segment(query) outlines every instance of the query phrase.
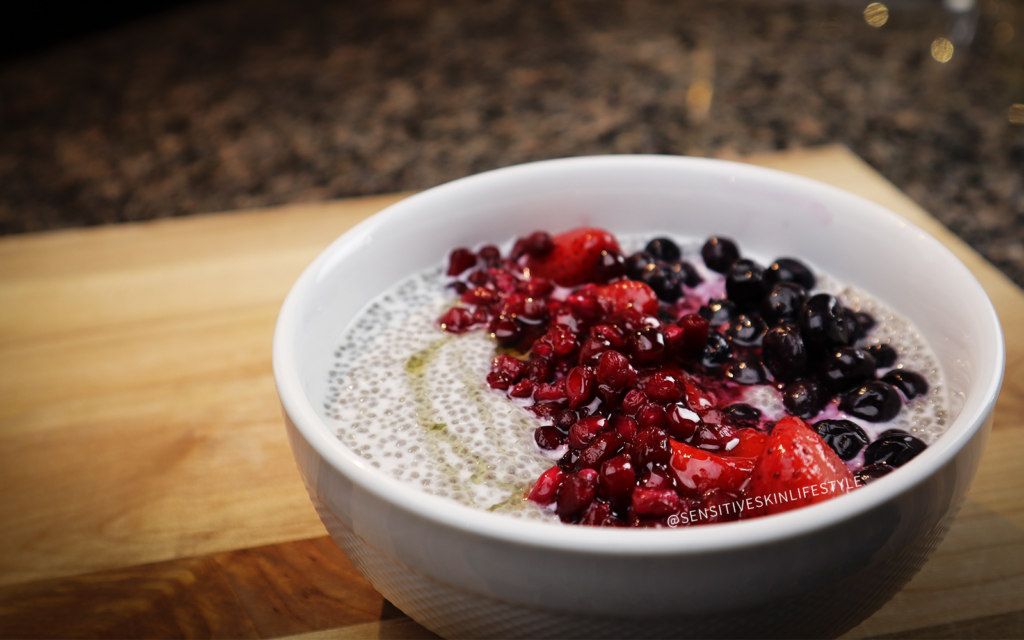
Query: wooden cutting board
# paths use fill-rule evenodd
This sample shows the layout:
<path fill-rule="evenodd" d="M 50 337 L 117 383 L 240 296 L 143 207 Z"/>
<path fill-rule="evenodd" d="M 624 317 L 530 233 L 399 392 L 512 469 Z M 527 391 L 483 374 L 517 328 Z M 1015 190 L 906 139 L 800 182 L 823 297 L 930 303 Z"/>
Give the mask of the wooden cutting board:
<path fill-rule="evenodd" d="M 327 244 L 358 221 L 403 197 L 399 194 L 0 239 L 0 637 L 36 637 L 433 637 L 388 603 L 361 578 L 326 535 L 305 494 L 287 444 L 271 373 L 271 338 L 278 308 L 298 274 Z M 945 542 L 910 586 L 848 637 L 1024 637 L 1024 292 L 845 148 L 829 147 L 750 158 L 746 161 L 815 178 L 865 196 L 901 214 L 938 237 L 972 269 L 993 299 L 1006 332 L 1008 364 L 992 436 L 969 498 Z"/>

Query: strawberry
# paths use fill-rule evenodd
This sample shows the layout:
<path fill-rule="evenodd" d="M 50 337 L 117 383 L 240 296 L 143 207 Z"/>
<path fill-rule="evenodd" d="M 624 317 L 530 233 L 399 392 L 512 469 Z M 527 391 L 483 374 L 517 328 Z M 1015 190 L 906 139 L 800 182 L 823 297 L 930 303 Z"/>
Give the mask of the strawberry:
<path fill-rule="evenodd" d="M 755 462 L 751 458 L 725 457 L 672 440 L 672 456 L 669 466 L 676 478 L 683 493 L 695 497 L 699 497 L 709 490 L 716 489 L 739 493 L 743 484 L 748 478 Z"/>
<path fill-rule="evenodd" d="M 599 303 L 601 307 L 608 310 L 607 316 L 613 316 L 630 308 L 635 309 L 645 316 L 656 316 L 658 312 L 658 297 L 651 287 L 644 283 L 632 280 L 620 280 L 612 284 L 596 287 L 595 292 Z"/>
<path fill-rule="evenodd" d="M 756 462 L 744 494 L 750 509 L 744 516 L 751 517 L 775 514 L 824 501 L 856 488 L 855 478 L 843 462 L 816 432 L 801 419 L 792 416 L 781 419 L 775 426 Z"/>
<path fill-rule="evenodd" d="M 546 252 L 528 255 L 526 265 L 529 269 L 531 276 L 539 276 L 550 279 L 564 287 L 574 287 L 594 280 L 596 267 L 604 249 L 620 253 L 619 245 L 612 234 L 602 229 L 581 227 L 554 236 L 552 249 Z"/>
<path fill-rule="evenodd" d="M 731 449 L 726 448 L 721 451 L 721 455 L 732 457 L 751 458 L 757 458 L 764 449 L 769 436 L 763 432 L 750 428 L 741 428 L 735 432 L 735 437 L 739 442 Z"/>

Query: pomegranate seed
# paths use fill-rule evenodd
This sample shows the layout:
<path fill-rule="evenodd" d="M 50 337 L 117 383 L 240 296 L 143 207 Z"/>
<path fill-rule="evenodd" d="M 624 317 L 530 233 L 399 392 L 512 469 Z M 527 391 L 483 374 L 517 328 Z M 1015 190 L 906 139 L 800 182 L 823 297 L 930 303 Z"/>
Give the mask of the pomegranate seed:
<path fill-rule="evenodd" d="M 644 388 L 645 393 L 652 399 L 662 402 L 675 402 L 682 399 L 684 390 L 680 380 L 675 376 L 669 373 L 660 371 L 653 374 L 646 382 Z"/>
<path fill-rule="evenodd" d="M 649 402 L 649 399 L 644 392 L 638 389 L 630 389 L 626 394 L 622 402 L 622 410 L 628 415 L 634 416 L 639 412 L 641 408 Z"/>
<path fill-rule="evenodd" d="M 551 252 L 554 248 L 554 242 L 550 234 L 543 231 L 537 231 L 526 237 L 523 247 L 524 253 L 534 257 L 542 257 Z"/>
<path fill-rule="evenodd" d="M 626 357 L 617 351 L 611 350 L 603 353 L 600 357 L 596 371 L 596 376 L 599 381 L 616 389 L 624 389 L 636 383 L 637 379 L 637 374 Z"/>
<path fill-rule="evenodd" d="M 656 364 L 662 361 L 666 356 L 664 338 L 663 334 L 655 328 L 645 327 L 628 337 L 627 348 L 633 362 L 645 366 Z"/>
<path fill-rule="evenodd" d="M 631 307 L 627 307 L 617 311 L 609 318 L 609 322 L 619 325 L 628 332 L 635 332 L 645 328 L 644 315 L 638 309 Z"/>
<path fill-rule="evenodd" d="M 606 460 L 617 454 L 621 449 L 625 442 L 615 430 L 599 433 L 586 448 L 582 450 L 577 461 L 577 468 L 587 468 L 596 469 Z"/>
<path fill-rule="evenodd" d="M 543 426 L 536 429 L 534 434 L 536 442 L 541 449 L 548 450 L 552 450 L 557 448 L 563 443 L 563 436 L 555 426 Z"/>
<path fill-rule="evenodd" d="M 478 257 L 489 267 L 499 267 L 501 263 L 501 254 L 499 249 L 493 245 L 484 245 L 478 252 Z"/>
<path fill-rule="evenodd" d="M 625 391 L 621 389 L 616 389 L 604 384 L 597 385 L 597 395 L 602 401 L 608 410 L 614 410 L 620 407 Z"/>
<path fill-rule="evenodd" d="M 548 505 L 555 501 L 560 487 L 564 479 L 565 474 L 556 466 L 554 466 L 545 471 L 535 483 L 528 494 L 527 499 L 542 505 Z"/>
<path fill-rule="evenodd" d="M 524 362 L 511 356 L 505 355 L 498 355 L 492 360 L 491 371 L 504 373 L 510 376 L 513 381 L 518 381 L 526 372 L 528 365 Z"/>
<path fill-rule="evenodd" d="M 580 520 L 579 524 L 587 526 L 611 526 L 611 507 L 605 502 L 593 501 Z"/>
<path fill-rule="evenodd" d="M 542 420 L 553 420 L 555 415 L 563 408 L 556 403 L 544 402 L 539 402 L 525 408 L 533 413 Z"/>
<path fill-rule="evenodd" d="M 632 495 L 632 509 L 638 516 L 663 517 L 678 513 L 679 509 L 679 498 L 675 491 L 668 489 L 657 489 L 637 488 Z"/>
<path fill-rule="evenodd" d="M 451 253 L 449 259 L 449 265 L 447 275 L 452 276 L 456 276 L 475 266 L 477 261 L 477 257 L 473 252 L 466 248 L 456 248 Z"/>
<path fill-rule="evenodd" d="M 499 316 L 490 322 L 488 329 L 492 337 L 500 346 L 509 347 L 515 345 L 523 336 L 524 331 L 522 325 L 513 318 L 505 316 Z"/>
<path fill-rule="evenodd" d="M 622 414 L 616 413 L 610 419 L 610 423 L 613 429 L 623 437 L 627 442 L 632 440 L 639 428 L 637 421 L 630 417 Z"/>
<path fill-rule="evenodd" d="M 590 337 L 583 341 L 578 356 L 578 364 L 597 365 L 601 356 L 610 348 L 610 342 L 594 337 Z"/>
<path fill-rule="evenodd" d="M 541 298 L 545 298 L 553 291 L 554 287 L 553 283 L 549 279 L 538 277 L 533 277 L 520 283 L 520 290 L 530 297 Z"/>
<path fill-rule="evenodd" d="M 579 421 L 580 417 L 578 413 L 571 409 L 564 409 L 555 415 L 553 421 L 555 426 L 563 433 L 567 433 L 574 424 Z"/>
<path fill-rule="evenodd" d="M 558 460 L 556 464 L 560 469 L 567 473 L 575 471 L 575 464 L 579 454 L 579 450 L 571 448 L 569 448 L 563 456 L 563 457 Z"/>
<path fill-rule="evenodd" d="M 599 306 L 597 298 L 592 295 L 577 292 L 567 296 L 566 302 L 575 317 L 585 321 L 592 321 L 598 318 L 602 312 L 601 307 Z"/>
<path fill-rule="evenodd" d="M 509 396 L 517 398 L 528 398 L 532 396 L 535 386 L 531 380 L 527 379 L 523 379 L 518 382 L 509 389 Z"/>
<path fill-rule="evenodd" d="M 636 421 L 641 429 L 654 428 L 665 430 L 668 424 L 665 408 L 658 404 L 653 402 L 647 402 L 639 411 L 636 416 Z"/>
<path fill-rule="evenodd" d="M 550 344 L 554 354 L 558 356 L 565 356 L 571 353 L 576 346 L 576 335 L 568 325 L 558 324 L 548 328 L 550 329 L 541 340 Z"/>
<path fill-rule="evenodd" d="M 580 515 L 593 501 L 595 497 L 598 472 L 588 468 L 568 475 L 562 483 L 558 491 L 556 512 L 563 521 L 570 520 L 575 516 Z"/>
<path fill-rule="evenodd" d="M 653 465 L 649 468 L 643 469 L 639 485 L 641 487 L 652 489 L 675 489 L 675 481 L 667 468 L 662 465 Z"/>
<path fill-rule="evenodd" d="M 570 369 L 565 378 L 565 385 L 566 395 L 569 402 L 569 407 L 574 409 L 579 407 L 588 403 L 593 399 L 596 392 L 596 379 L 594 371 L 590 366 L 578 366 Z"/>
<path fill-rule="evenodd" d="M 463 303 L 481 306 L 482 305 L 489 305 L 499 300 L 499 296 L 497 292 L 485 287 L 480 287 L 466 291 L 460 298 Z"/>
<path fill-rule="evenodd" d="M 559 402 L 565 400 L 566 396 L 564 388 L 564 381 L 561 380 L 553 384 L 540 383 L 535 390 L 533 398 L 539 402 Z"/>
<path fill-rule="evenodd" d="M 456 294 L 460 295 L 464 293 L 469 290 L 469 288 L 466 283 L 459 281 L 455 281 L 447 286 L 454 290 Z"/>
<path fill-rule="evenodd" d="M 546 382 L 550 379 L 553 372 L 553 367 L 549 359 L 541 357 L 535 357 L 530 362 L 527 369 L 527 377 L 535 383 L 541 383 Z"/>
<path fill-rule="evenodd" d="M 507 390 L 514 384 L 514 379 L 513 381 L 507 373 L 492 371 L 485 377 L 488 384 L 492 389 Z"/>
<path fill-rule="evenodd" d="M 736 438 L 737 442 L 732 446 L 739 443 L 736 434 L 736 429 L 721 422 L 722 418 L 717 411 L 713 411 L 705 416 L 703 427 L 696 432 L 691 442 L 694 447 L 714 452 L 721 452 L 727 450 L 730 442 Z M 708 422 L 712 419 L 716 422 Z"/>
<path fill-rule="evenodd" d="M 579 420 L 569 429 L 568 438 L 568 442 L 570 446 L 580 450 L 584 449 L 593 441 L 597 434 L 607 426 L 607 421 L 604 417 L 597 415 L 584 417 Z"/>
<path fill-rule="evenodd" d="M 468 310 L 462 307 L 454 307 L 439 317 L 438 324 L 441 329 L 446 332 L 456 334 L 460 334 L 469 330 L 473 325 L 473 316 Z"/>
<path fill-rule="evenodd" d="M 685 333 L 683 329 L 676 324 L 668 323 L 661 328 L 665 341 L 666 350 L 669 355 L 675 357 L 679 357 L 683 353 L 685 344 Z"/>
<path fill-rule="evenodd" d="M 597 324 L 590 328 L 590 336 L 604 340 L 610 343 L 613 349 L 620 350 L 625 346 L 625 335 L 619 327 L 609 324 Z"/>
<path fill-rule="evenodd" d="M 667 432 L 674 438 L 681 441 L 689 440 L 702 425 L 701 417 L 693 411 L 680 404 L 673 404 L 668 407 L 666 412 L 668 423 Z"/>
<path fill-rule="evenodd" d="M 469 275 L 468 281 L 478 287 L 491 283 L 491 279 L 488 273 L 484 271 L 475 271 Z"/>
<path fill-rule="evenodd" d="M 594 267 L 593 276 L 593 281 L 601 283 L 606 283 L 622 277 L 626 275 L 626 265 L 625 258 L 618 252 L 613 250 L 605 249 L 600 252 L 599 257 Z"/>
<path fill-rule="evenodd" d="M 684 358 L 693 360 L 700 356 L 707 341 L 710 328 L 708 321 L 702 317 L 696 314 L 687 314 L 679 322 L 679 326 L 683 330 L 684 338 L 682 349 L 680 356 Z"/>
<path fill-rule="evenodd" d="M 671 458 L 672 452 L 669 439 L 665 432 L 656 428 L 650 427 L 641 429 L 633 439 L 633 459 L 636 466 L 642 468 L 652 464 L 668 464 Z"/>
<path fill-rule="evenodd" d="M 598 478 L 598 494 L 618 507 L 624 507 L 629 504 L 631 497 L 636 485 L 636 478 L 633 466 L 628 455 L 618 455 L 604 462 L 601 466 Z"/>
<path fill-rule="evenodd" d="M 547 318 L 549 314 L 549 308 L 545 300 L 541 298 L 527 297 L 523 302 L 519 317 L 524 321 L 533 324 L 540 322 Z"/>
<path fill-rule="evenodd" d="M 702 416 L 715 407 L 715 401 L 708 391 L 689 380 L 684 381 L 685 395 L 685 402 L 690 409 Z"/>

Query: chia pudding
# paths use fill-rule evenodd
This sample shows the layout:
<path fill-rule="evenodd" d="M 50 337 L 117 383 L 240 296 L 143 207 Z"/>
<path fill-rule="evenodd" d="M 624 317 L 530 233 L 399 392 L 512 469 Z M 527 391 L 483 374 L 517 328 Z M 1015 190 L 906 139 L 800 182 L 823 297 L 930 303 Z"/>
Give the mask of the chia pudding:
<path fill-rule="evenodd" d="M 807 447 L 820 449 L 861 485 L 908 461 L 944 431 L 947 418 L 944 385 L 938 361 L 913 324 L 870 295 L 790 258 L 776 259 L 767 269 L 744 257 L 729 239 L 695 239 L 667 235 L 606 237 L 601 249 L 562 246 L 572 232 L 555 237 L 539 232 L 503 245 L 454 250 L 447 260 L 403 280 L 371 301 L 344 330 L 335 351 L 324 408 L 340 441 L 382 473 L 463 505 L 515 517 L 610 526 L 678 526 L 680 514 L 744 499 L 754 466 L 774 464 L 758 454 L 788 416 L 802 417 Z M 693 488 L 672 456 L 694 456 L 740 470 L 742 484 Z M 643 320 L 610 313 L 603 292 L 613 290 L 648 310 Z M 808 361 L 797 368 L 776 353 L 797 335 L 807 341 Z M 816 340 L 816 304 L 834 317 L 841 336 Z M 683 525 L 719 522 L 747 516 L 718 509 L 711 518 L 683 518 Z M 695 328 L 703 331 L 697 350 L 672 347 Z M 590 316 L 585 303 L 593 298 L 605 304 L 603 316 Z M 601 332 L 606 324 L 627 334 L 627 345 Z M 642 352 L 645 336 L 663 344 L 655 356 Z M 855 403 L 880 389 L 884 400 L 860 406 Z M 556 327 L 564 327 L 569 347 L 559 352 Z M 610 489 L 623 474 L 629 478 L 626 489 Z M 603 437 L 607 450 L 591 453 Z M 615 385 L 616 373 L 633 377 Z M 855 486 L 841 479 L 842 493 Z M 576 274 L 581 259 L 587 275 Z M 511 298 L 519 313 L 508 312 Z"/>

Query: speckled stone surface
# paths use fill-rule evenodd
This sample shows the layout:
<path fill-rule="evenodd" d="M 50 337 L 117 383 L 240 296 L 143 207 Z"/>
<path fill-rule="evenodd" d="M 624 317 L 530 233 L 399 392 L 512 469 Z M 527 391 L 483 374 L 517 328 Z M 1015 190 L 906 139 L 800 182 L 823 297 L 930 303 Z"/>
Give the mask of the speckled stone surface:
<path fill-rule="evenodd" d="M 6 234 L 423 188 L 480 171 L 538 159 L 601 153 L 685 154 L 729 158 L 740 154 L 834 143 L 847 145 L 1020 284 L 1024 285 L 1024 124 L 1017 124 L 1012 105 L 1024 103 L 1024 4 L 983 0 L 972 45 L 958 46 L 946 64 L 932 59 L 931 42 L 950 32 L 949 16 L 935 5 L 922 2 L 892 7 L 887 24 L 877 28 L 866 23 L 861 3 L 718 1 L 419 2 L 400 0 L 344 3 L 229 0 L 191 4 L 30 57 L 0 63 L 0 231 Z"/>

